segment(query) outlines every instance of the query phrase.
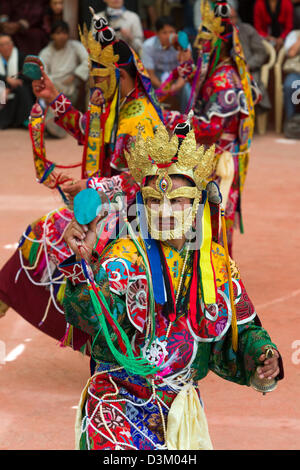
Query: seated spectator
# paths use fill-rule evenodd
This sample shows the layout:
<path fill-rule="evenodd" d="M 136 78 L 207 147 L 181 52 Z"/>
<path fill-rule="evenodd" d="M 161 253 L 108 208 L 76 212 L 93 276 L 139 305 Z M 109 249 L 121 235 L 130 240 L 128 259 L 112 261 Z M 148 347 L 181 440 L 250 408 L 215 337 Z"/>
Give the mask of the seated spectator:
<path fill-rule="evenodd" d="M 51 41 L 48 46 L 43 49 L 39 55 L 45 65 L 46 73 L 48 74 L 58 91 L 64 93 L 72 102 L 77 104 L 77 100 L 79 96 L 80 89 L 87 80 L 89 75 L 89 69 L 88 54 L 85 48 L 80 41 L 74 40 L 69 38 L 69 25 L 63 21 L 58 21 L 52 25 L 51 34 Z M 63 137 L 65 134 L 49 119 L 47 123 L 47 130 L 53 137 Z"/>
<path fill-rule="evenodd" d="M 48 0 L 0 0 L 0 32 L 11 36 L 17 48 L 26 55 L 29 54 L 38 54 L 41 49 L 48 43 L 47 35 L 43 27 L 43 18 L 48 4 Z"/>
<path fill-rule="evenodd" d="M 242 21 L 234 7 L 236 3 L 231 0 L 228 2 L 230 5 L 232 23 L 236 25 L 239 32 L 239 36 L 245 57 L 252 76 L 261 91 L 262 97 L 261 101 L 256 106 L 256 112 L 263 112 L 271 109 L 271 105 L 268 93 L 260 79 L 261 67 L 268 60 L 268 55 L 264 46 L 262 38 L 253 26 Z"/>
<path fill-rule="evenodd" d="M 25 55 L 15 47 L 11 37 L 7 35 L 1 34 L 0 37 L 0 79 L 5 85 L 5 100 L 1 100 L 0 107 L 0 129 L 21 127 L 27 125 L 30 111 L 35 100 L 33 95 L 30 81 L 17 75 L 22 71 Z"/>
<path fill-rule="evenodd" d="M 300 30 L 293 30 L 287 37 L 284 43 L 284 47 L 287 57 L 283 66 L 283 71 L 285 72 L 284 87 L 284 96 L 285 118 L 286 120 L 290 120 L 296 113 L 296 109 L 300 99 Z"/>
<path fill-rule="evenodd" d="M 49 76 L 58 90 L 66 95 L 71 101 L 75 103 L 78 95 L 78 88 L 81 83 L 87 81 L 89 73 L 88 54 L 86 50 L 80 41 L 74 40 L 69 38 L 69 27 L 67 23 L 63 21 L 58 21 L 52 25 L 51 34 L 51 42 L 41 51 L 39 55 L 45 65 L 46 72 Z"/>
<path fill-rule="evenodd" d="M 122 39 L 140 55 L 144 37 L 143 29 L 140 18 L 135 12 L 127 10 L 124 5 L 124 0 L 104 0 L 107 6 L 104 11 L 96 13 L 96 16 L 105 17 L 110 25 L 116 32 L 116 39 Z"/>
<path fill-rule="evenodd" d="M 293 29 L 300 29 L 300 0 L 292 0 L 294 9 L 294 20 Z"/>
<path fill-rule="evenodd" d="M 63 19 L 64 0 L 50 0 L 48 9 L 46 10 L 46 14 L 45 14 L 43 23 L 44 29 L 50 37 L 52 25 L 56 22 L 58 21 L 62 21 Z"/>
<path fill-rule="evenodd" d="M 164 16 L 157 19 L 155 26 L 156 28 L 156 35 L 144 41 L 142 49 L 142 59 L 144 66 L 148 72 L 153 86 L 155 88 L 159 88 L 164 80 L 166 80 L 172 71 L 179 65 L 178 52 L 172 44 L 172 38 L 177 34 L 175 23 L 172 17 Z M 189 99 L 190 85 L 187 83 L 180 92 L 180 111 L 184 112 Z"/>
<path fill-rule="evenodd" d="M 138 14 L 141 20 L 143 29 L 146 31 L 149 30 L 154 30 L 155 28 L 155 23 L 157 19 L 156 6 L 156 1 L 154 0 L 139 0 L 138 3 Z"/>
<path fill-rule="evenodd" d="M 291 0 L 256 0 L 254 7 L 254 24 L 255 28 L 261 36 L 270 41 L 274 46 L 277 51 L 282 47 L 284 40 L 288 34 L 293 28 L 293 5 Z"/>

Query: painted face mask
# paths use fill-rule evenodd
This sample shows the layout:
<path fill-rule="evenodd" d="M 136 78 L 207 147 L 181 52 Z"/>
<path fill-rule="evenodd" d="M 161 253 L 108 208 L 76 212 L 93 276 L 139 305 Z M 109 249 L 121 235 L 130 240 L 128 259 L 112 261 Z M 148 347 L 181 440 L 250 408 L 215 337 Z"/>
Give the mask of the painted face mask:
<path fill-rule="evenodd" d="M 157 178 L 156 183 L 156 188 L 146 186 L 142 188 L 142 193 L 145 204 L 148 230 L 153 239 L 164 241 L 164 240 L 181 239 L 192 227 L 197 211 L 200 199 L 198 191 L 196 187 L 187 186 L 183 186 L 173 189 L 173 185 L 172 178 L 166 172 L 162 172 Z M 174 203 L 180 198 L 188 199 L 183 206 L 182 202 L 178 204 Z"/>
<path fill-rule="evenodd" d="M 177 125 L 171 138 L 162 123 L 157 127 L 154 137 L 144 140 L 141 136 L 137 137 L 134 147 L 129 155 L 126 151 L 125 154 L 129 168 L 134 179 L 141 184 L 141 192 L 143 197 L 149 233 L 156 240 L 180 239 L 192 228 L 202 195 L 202 191 L 206 185 L 206 180 L 211 174 L 215 165 L 215 147 L 213 146 L 206 150 L 202 147 L 197 146 L 194 132 L 191 128 L 189 118 L 187 122 Z M 183 177 L 192 182 L 193 186 L 186 185 L 174 188 L 172 180 L 174 176 Z M 192 203 L 183 207 L 174 203 L 174 199 L 187 198 Z M 156 177 L 155 187 L 151 187 L 145 183 L 151 176 Z M 148 203 L 155 200 L 155 205 Z"/>
<path fill-rule="evenodd" d="M 118 84 L 117 75 L 118 70 L 113 67 L 103 67 L 103 68 L 94 66 L 90 72 L 90 85 L 91 95 L 96 89 L 100 89 L 105 101 L 110 101 L 113 97 L 115 93 Z"/>
<path fill-rule="evenodd" d="M 92 93 L 96 89 L 100 89 L 106 101 L 111 100 L 116 91 L 118 83 L 118 75 L 119 71 L 117 65 L 119 59 L 119 55 L 115 54 L 113 45 L 115 40 L 115 31 L 109 27 L 105 18 L 98 17 L 93 10 L 91 10 L 93 14 L 92 23 L 93 27 L 89 32 L 85 24 L 83 27 L 83 31 L 80 30 L 80 38 L 82 43 L 85 47 L 89 54 L 90 78 L 90 88 Z"/>

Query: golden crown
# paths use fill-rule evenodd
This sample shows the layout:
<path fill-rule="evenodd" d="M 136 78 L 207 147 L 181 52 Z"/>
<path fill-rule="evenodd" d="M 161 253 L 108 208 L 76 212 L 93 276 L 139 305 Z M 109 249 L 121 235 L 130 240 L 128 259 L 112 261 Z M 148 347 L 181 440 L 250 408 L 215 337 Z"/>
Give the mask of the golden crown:
<path fill-rule="evenodd" d="M 200 43 L 199 45 L 200 40 L 211 40 L 213 44 L 220 36 L 224 31 L 224 26 L 222 26 L 222 19 L 220 16 L 216 16 L 214 11 L 211 6 L 209 0 L 202 0 L 201 5 L 201 24 L 199 28 L 197 36 L 194 43 L 194 47 L 201 47 Z"/>
<path fill-rule="evenodd" d="M 203 189 L 202 185 L 213 172 L 215 168 L 215 147 L 214 145 L 205 150 L 204 146 L 197 147 L 194 131 L 190 130 L 182 140 L 175 132 L 170 138 L 168 131 L 161 122 L 157 128 L 153 137 L 143 138 L 140 131 L 130 153 L 125 151 L 125 154 L 130 172 L 137 183 L 141 184 L 146 176 L 157 175 L 162 171 L 166 172 L 170 175 L 176 174 L 186 176 L 192 179 L 195 183 L 198 189 Z"/>
<path fill-rule="evenodd" d="M 89 55 L 89 60 L 93 62 L 97 63 L 105 67 L 115 67 L 115 63 L 119 60 L 119 55 L 114 54 L 113 44 L 110 44 L 102 47 L 101 43 L 95 39 L 94 34 L 92 30 L 88 31 L 86 24 L 83 24 L 83 32 L 79 26 L 79 33 L 80 39 L 82 43 L 86 49 Z"/>

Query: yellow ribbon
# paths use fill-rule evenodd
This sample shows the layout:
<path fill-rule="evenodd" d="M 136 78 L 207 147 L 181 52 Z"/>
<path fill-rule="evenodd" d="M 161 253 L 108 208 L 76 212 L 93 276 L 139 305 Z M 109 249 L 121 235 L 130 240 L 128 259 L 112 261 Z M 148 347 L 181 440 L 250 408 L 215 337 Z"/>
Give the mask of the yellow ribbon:
<path fill-rule="evenodd" d="M 212 304 L 216 303 L 216 287 L 214 270 L 211 257 L 212 232 L 211 223 L 211 218 L 210 207 L 207 199 L 204 206 L 204 211 L 202 219 L 202 242 L 200 250 L 200 267 L 201 271 L 203 295 L 203 299 L 205 304 Z"/>
<path fill-rule="evenodd" d="M 237 324 L 236 311 L 234 299 L 234 295 L 232 279 L 231 274 L 230 261 L 228 249 L 226 228 L 225 213 L 223 207 L 221 210 L 221 216 L 222 228 L 223 238 L 225 253 L 225 258 L 228 276 L 228 281 L 230 298 L 232 314 L 231 326 L 232 328 L 232 346 L 235 352 L 237 351 L 238 345 L 238 329 Z"/>

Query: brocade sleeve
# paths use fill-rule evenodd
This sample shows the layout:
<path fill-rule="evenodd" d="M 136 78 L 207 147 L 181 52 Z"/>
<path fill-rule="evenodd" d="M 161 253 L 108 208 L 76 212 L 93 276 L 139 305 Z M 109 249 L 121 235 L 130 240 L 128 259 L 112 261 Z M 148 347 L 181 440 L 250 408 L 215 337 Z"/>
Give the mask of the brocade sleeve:
<path fill-rule="evenodd" d="M 217 342 L 212 344 L 209 361 L 209 369 L 224 379 L 234 382 L 241 385 L 250 385 L 250 380 L 258 365 L 262 365 L 258 358 L 264 353 L 265 346 L 270 346 L 277 351 L 277 346 L 272 342 L 270 337 L 266 330 L 259 325 L 254 321 L 238 326 L 238 349 L 236 353 L 232 348 L 232 342 L 231 329 L 224 338 Z M 283 378 L 283 368 L 281 356 L 279 359 L 280 373 L 277 379 L 279 380 Z"/>
<path fill-rule="evenodd" d="M 67 322 L 82 331 L 88 334 L 92 337 L 92 354 L 95 359 L 104 360 L 107 362 L 115 362 L 112 354 L 110 351 L 102 331 L 99 315 L 102 315 L 101 309 L 97 312 L 92 302 L 88 286 L 83 275 L 80 263 L 76 262 L 74 258 L 70 258 L 60 265 L 60 269 L 66 277 L 66 286 L 63 304 Z M 131 328 L 126 313 L 126 306 L 124 300 L 119 296 L 110 291 L 108 276 L 105 270 L 101 264 L 99 255 L 94 250 L 90 266 L 93 272 L 95 282 L 104 296 L 106 301 L 109 306 L 111 315 L 126 332 Z M 107 321 L 108 330 L 112 341 L 116 342 L 117 337 Z"/>

